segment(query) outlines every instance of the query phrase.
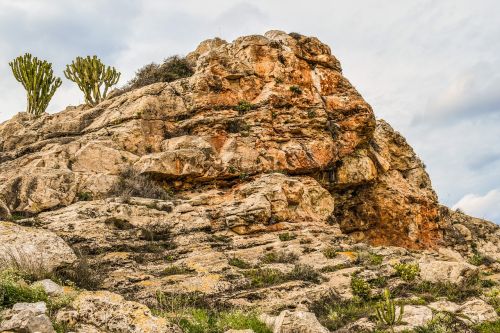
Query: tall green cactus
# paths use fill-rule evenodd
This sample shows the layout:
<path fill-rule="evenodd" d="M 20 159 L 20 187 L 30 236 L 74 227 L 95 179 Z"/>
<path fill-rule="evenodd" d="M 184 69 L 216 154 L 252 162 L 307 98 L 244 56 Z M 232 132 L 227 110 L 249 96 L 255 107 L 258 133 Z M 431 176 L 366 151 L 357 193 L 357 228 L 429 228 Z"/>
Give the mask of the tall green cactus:
<path fill-rule="evenodd" d="M 36 117 L 40 116 L 46 109 L 50 101 L 56 90 L 60 87 L 62 83 L 61 79 L 53 76 L 52 64 L 46 61 L 42 61 L 28 53 L 23 56 L 19 56 L 9 63 L 14 76 L 24 87 L 27 93 L 27 113 Z"/>
<path fill-rule="evenodd" d="M 76 83 L 81 91 L 84 93 L 86 104 L 93 106 L 98 104 L 105 99 L 109 88 L 117 83 L 120 77 L 120 73 L 113 67 L 105 66 L 98 57 L 94 55 L 93 57 L 88 56 L 84 58 L 78 56 L 71 64 L 66 66 L 66 70 L 64 72 L 66 78 Z M 104 83 L 104 89 L 101 88 Z"/>
<path fill-rule="evenodd" d="M 404 312 L 404 306 L 400 306 L 399 314 L 400 315 L 396 316 L 396 307 L 393 300 L 391 298 L 389 290 L 385 288 L 384 293 L 384 301 L 378 303 L 376 307 L 376 314 L 378 319 L 380 323 L 391 327 L 391 331 L 393 331 L 393 326 L 401 323 Z"/>

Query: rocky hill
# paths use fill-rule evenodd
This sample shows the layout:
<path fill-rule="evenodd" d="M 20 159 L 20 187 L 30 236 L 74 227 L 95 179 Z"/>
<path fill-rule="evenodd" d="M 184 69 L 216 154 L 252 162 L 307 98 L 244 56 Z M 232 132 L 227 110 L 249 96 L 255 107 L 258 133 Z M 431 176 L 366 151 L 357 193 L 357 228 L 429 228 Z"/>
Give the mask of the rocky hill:
<path fill-rule="evenodd" d="M 230 329 L 252 329 L 256 332 L 367 332 L 394 328 L 379 323 L 374 312 L 386 287 L 398 305 L 405 304 L 402 320 L 394 327 L 399 331 L 442 325 L 451 327 L 449 332 L 495 332 L 499 327 L 500 227 L 440 206 L 424 166 L 404 138 L 383 120 L 377 120 L 370 106 L 342 74 L 340 63 L 319 39 L 272 30 L 265 35 L 244 36 L 231 43 L 218 39 L 204 41 L 187 58 L 194 66 L 193 76 L 168 83 L 157 83 L 111 97 L 95 107 L 70 107 L 59 113 L 32 119 L 22 112 L 0 125 L 0 220 L 0 267 L 11 268 L 0 275 L 0 307 L 8 308 L 0 315 L 0 331 L 30 332 L 52 332 L 90 332 L 223 332 Z M 20 290 L 29 295 L 15 303 Z M 42 287 L 39 297 L 29 294 Z"/>

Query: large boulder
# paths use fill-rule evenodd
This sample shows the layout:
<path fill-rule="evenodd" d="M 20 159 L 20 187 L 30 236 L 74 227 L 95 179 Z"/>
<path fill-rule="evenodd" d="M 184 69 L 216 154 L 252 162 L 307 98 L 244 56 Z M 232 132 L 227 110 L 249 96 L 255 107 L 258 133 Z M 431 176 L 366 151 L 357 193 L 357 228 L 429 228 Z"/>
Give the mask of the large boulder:
<path fill-rule="evenodd" d="M 419 263 L 420 269 L 420 276 L 424 281 L 435 282 L 447 282 L 455 284 L 463 284 L 469 282 L 478 275 L 479 271 L 478 267 L 472 265 L 465 262 L 457 262 L 434 260 L 425 258 Z"/>
<path fill-rule="evenodd" d="M 8 222 L 0 222 L 0 265 L 19 267 L 28 271 L 42 271 L 49 272 L 59 267 L 66 266 L 74 262 L 76 257 L 72 249 L 58 236 L 52 232 L 45 230 L 21 226 Z"/>

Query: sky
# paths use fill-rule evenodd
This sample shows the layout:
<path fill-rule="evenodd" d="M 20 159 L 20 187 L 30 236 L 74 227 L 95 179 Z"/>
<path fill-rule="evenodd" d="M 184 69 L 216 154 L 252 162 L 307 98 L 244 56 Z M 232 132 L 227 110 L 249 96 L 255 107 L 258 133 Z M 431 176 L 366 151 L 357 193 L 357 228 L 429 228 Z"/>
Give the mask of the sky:
<path fill-rule="evenodd" d="M 334 55 L 341 61 L 344 74 L 372 106 L 377 117 L 384 119 L 405 136 L 426 165 L 434 187 L 442 203 L 475 216 L 500 223 L 500 18 L 500 2 L 496 0 L 363 0 L 353 1 L 319 0 L 297 1 L 260 0 L 254 1 L 222 0 L 201 1 L 191 0 L 84 0 L 0 0 L 0 123 L 26 108 L 24 90 L 11 74 L 8 62 L 26 52 L 51 61 L 56 74 L 63 78 L 63 85 L 55 94 L 48 111 L 55 112 L 83 102 L 82 95 L 75 85 L 65 79 L 62 73 L 67 63 L 77 56 L 97 54 L 105 63 L 117 67 L 122 73 L 120 84 L 125 84 L 141 66 L 151 62 L 159 62 L 171 55 L 189 53 L 202 41 L 216 36 L 230 41 L 242 35 L 259 34 L 275 29 L 317 37 L 330 46 Z"/>

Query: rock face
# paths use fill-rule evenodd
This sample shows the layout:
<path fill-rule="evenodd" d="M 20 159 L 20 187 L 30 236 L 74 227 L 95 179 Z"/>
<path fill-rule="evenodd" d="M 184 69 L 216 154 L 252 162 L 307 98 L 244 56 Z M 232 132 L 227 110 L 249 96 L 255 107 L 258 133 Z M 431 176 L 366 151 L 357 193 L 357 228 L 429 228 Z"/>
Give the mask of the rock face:
<path fill-rule="evenodd" d="M 393 288 L 404 282 L 396 274 L 394 263 L 421 263 L 419 281 L 465 283 L 479 271 L 464 260 L 484 253 L 491 262 L 500 260 L 499 227 L 440 206 L 422 162 L 402 136 L 383 120 L 376 120 L 371 107 L 342 74 L 341 66 L 328 47 L 316 38 L 270 30 L 267 34 L 241 37 L 230 43 L 219 39 L 207 40 L 186 57 L 195 67 L 193 76 L 168 83 L 156 83 L 107 99 L 95 107 L 69 107 L 60 113 L 42 116 L 34 120 L 21 113 L 0 125 L 0 218 L 16 222 L 0 222 L 0 247 L 14 249 L 20 245 L 31 253 L 40 254 L 49 267 L 66 277 L 93 276 L 94 288 L 107 291 L 83 292 L 60 316 L 78 323 L 77 332 L 176 332 L 178 328 L 152 315 L 143 305 L 122 299 L 138 301 L 153 307 L 158 306 L 158 290 L 167 295 L 202 295 L 212 302 L 281 315 L 267 318 L 274 332 L 327 332 L 308 309 L 334 293 L 338 302 L 353 299 L 353 275 L 371 282 L 390 279 Z M 413 326 L 422 324 L 429 318 L 429 307 L 415 305 L 406 315 Z M 367 318 L 359 318 L 343 331 L 375 325 Z M 61 292 L 45 281 L 43 287 L 57 294 Z M 494 276 L 499 263 L 487 266 Z M 494 318 L 487 310 L 480 320 Z"/>
<path fill-rule="evenodd" d="M 51 271 L 59 267 L 69 265 L 75 261 L 76 257 L 72 249 L 57 235 L 49 231 L 20 226 L 9 222 L 0 222 L 0 268 L 6 268 L 2 266 L 21 266 L 20 269 L 43 269 Z"/>
<path fill-rule="evenodd" d="M 351 233 L 356 239 L 369 241 L 378 245 L 388 244 L 419 248 L 433 246 L 441 238 L 437 200 L 421 162 L 399 134 L 383 121 L 376 124 L 372 109 L 342 75 L 340 65 L 328 47 L 315 38 L 270 31 L 263 36 L 240 37 L 232 43 L 216 40 L 204 42 L 188 58 L 196 65 L 193 77 L 169 83 L 154 84 L 108 100 L 93 108 L 70 108 L 58 114 L 43 116 L 33 122 L 23 113 L 0 125 L 0 200 L 5 202 L 3 211 L 33 214 L 71 204 L 83 197 L 103 198 L 122 172 L 132 167 L 144 174 L 151 175 L 180 191 L 209 184 L 233 185 L 240 179 L 249 179 L 270 172 L 313 176 L 330 192 L 332 216 L 328 218 L 338 223 L 344 233 Z"/>

